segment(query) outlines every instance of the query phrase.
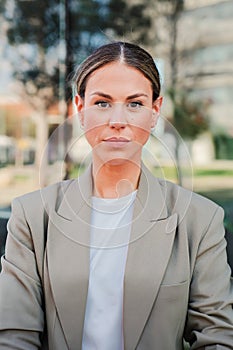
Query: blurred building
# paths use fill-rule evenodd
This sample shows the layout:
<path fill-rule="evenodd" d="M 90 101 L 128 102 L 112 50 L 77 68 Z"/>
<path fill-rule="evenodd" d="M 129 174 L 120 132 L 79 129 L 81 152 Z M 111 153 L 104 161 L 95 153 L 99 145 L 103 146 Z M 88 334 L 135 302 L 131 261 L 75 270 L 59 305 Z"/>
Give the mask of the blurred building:
<path fill-rule="evenodd" d="M 155 46 L 148 47 L 156 59 L 158 57 L 163 63 L 163 86 L 164 92 L 171 87 L 172 67 L 175 58 L 177 88 L 182 90 L 198 101 L 209 102 L 208 114 L 210 121 L 211 134 L 207 135 L 201 135 L 198 140 L 193 143 L 192 147 L 196 155 L 192 154 L 194 160 L 203 163 L 215 158 L 233 159 L 233 66 L 232 62 L 233 52 L 233 23 L 232 19 L 233 9 L 233 0 L 184 0 L 184 8 L 181 12 L 177 20 L 176 35 L 175 56 L 171 57 L 171 46 L 174 33 L 172 30 L 172 22 L 169 16 L 172 7 L 167 7 L 168 3 L 162 2 L 160 6 L 154 9 L 152 16 L 154 18 L 154 32 L 157 32 L 158 39 Z M 173 114 L 172 105 L 165 93 L 165 100 L 163 112 L 166 118 L 171 119 Z M 164 12 L 168 16 L 163 16 Z"/>
<path fill-rule="evenodd" d="M 186 86 L 193 86 L 197 95 L 201 98 L 211 99 L 212 103 L 210 113 L 215 132 L 223 130 L 233 137 L 233 66 L 232 62 L 233 52 L 233 23 L 232 19 L 233 9 L 233 0 L 186 0 L 185 5 L 185 10 L 180 18 L 179 33 L 179 48 L 182 58 L 181 62 L 182 66 L 178 68 L 180 73 L 179 79 L 185 81 Z"/>

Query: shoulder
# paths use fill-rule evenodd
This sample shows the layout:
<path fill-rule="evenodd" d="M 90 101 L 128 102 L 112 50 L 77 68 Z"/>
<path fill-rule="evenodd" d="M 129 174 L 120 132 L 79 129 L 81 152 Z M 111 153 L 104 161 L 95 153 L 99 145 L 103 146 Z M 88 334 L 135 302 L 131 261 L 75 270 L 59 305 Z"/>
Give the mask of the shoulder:
<path fill-rule="evenodd" d="M 59 206 L 59 201 L 61 201 L 62 197 L 67 190 L 76 180 L 72 179 L 72 180 L 61 181 L 38 190 L 24 194 L 24 195 L 17 197 L 12 201 L 12 209 L 16 208 L 20 206 L 24 208 L 25 210 L 30 212 L 35 211 L 40 212 L 38 211 L 43 210 L 49 207 L 54 207 L 54 210 L 58 204 Z"/>
<path fill-rule="evenodd" d="M 151 199 L 151 205 L 163 205 L 166 210 L 168 216 L 173 214 L 177 214 L 179 218 L 179 222 L 184 219 L 188 221 L 195 221 L 200 220 L 203 222 L 208 222 L 218 211 L 222 219 L 223 213 L 223 209 L 219 207 L 216 203 L 209 199 L 189 189 L 187 189 L 165 179 L 155 177 L 151 171 L 143 165 L 143 175 L 144 175 L 142 184 L 143 186 L 141 187 L 143 191 L 147 191 Z"/>
<path fill-rule="evenodd" d="M 186 189 L 176 184 L 162 179 L 158 179 L 161 188 L 164 196 L 169 213 L 171 214 L 175 212 L 178 213 L 179 217 L 185 219 L 190 220 L 197 223 L 198 219 L 201 222 L 206 223 L 210 222 L 217 215 L 222 221 L 224 214 L 223 209 L 217 204 L 213 201 L 203 196 L 188 189 Z"/>

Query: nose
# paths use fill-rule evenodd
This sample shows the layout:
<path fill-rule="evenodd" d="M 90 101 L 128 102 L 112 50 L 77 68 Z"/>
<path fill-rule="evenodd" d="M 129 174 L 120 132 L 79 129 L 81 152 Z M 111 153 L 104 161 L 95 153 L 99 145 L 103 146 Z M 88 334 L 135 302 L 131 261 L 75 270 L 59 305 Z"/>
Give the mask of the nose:
<path fill-rule="evenodd" d="M 117 129 L 125 128 L 125 127 L 127 123 L 122 121 L 110 121 L 109 123 L 110 127 Z"/>
<path fill-rule="evenodd" d="M 125 112 L 123 106 L 123 104 L 119 103 L 117 103 L 114 107 L 109 119 L 109 125 L 110 127 L 118 129 L 123 128 L 127 125 L 127 122 Z"/>

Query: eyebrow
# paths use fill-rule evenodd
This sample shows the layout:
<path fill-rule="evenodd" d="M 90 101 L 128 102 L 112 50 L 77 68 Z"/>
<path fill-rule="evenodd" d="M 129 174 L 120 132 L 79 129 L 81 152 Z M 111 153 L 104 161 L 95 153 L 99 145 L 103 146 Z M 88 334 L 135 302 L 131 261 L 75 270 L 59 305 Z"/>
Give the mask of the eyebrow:
<path fill-rule="evenodd" d="M 132 95 L 127 96 L 127 98 L 125 99 L 129 100 L 140 97 L 148 97 L 148 95 L 144 93 L 139 93 L 141 92 L 137 93 L 136 93 Z M 94 96 L 92 95 L 97 95 L 108 99 L 111 100 L 112 100 L 112 96 L 109 95 L 105 93 L 98 91 L 94 92 L 90 95 Z"/>
<path fill-rule="evenodd" d="M 91 96 L 96 95 L 109 99 L 111 99 L 113 98 L 109 95 L 102 92 L 96 91 L 97 92 L 93 92 L 91 95 Z"/>

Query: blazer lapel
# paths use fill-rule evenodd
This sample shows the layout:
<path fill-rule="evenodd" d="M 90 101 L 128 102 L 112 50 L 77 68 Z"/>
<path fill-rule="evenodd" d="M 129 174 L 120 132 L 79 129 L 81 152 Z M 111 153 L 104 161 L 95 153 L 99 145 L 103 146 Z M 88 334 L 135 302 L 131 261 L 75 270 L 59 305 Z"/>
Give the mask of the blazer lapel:
<path fill-rule="evenodd" d="M 88 288 L 89 268 L 89 249 L 90 217 L 91 213 L 90 200 L 92 191 L 91 188 L 91 172 L 89 168 L 85 175 L 81 176 L 78 180 L 73 181 L 68 188 L 62 195 L 62 199 L 57 211 L 49 212 L 49 219 L 47 247 L 48 271 L 51 284 L 51 288 L 58 314 L 64 333 L 69 350 L 81 349 L 82 335 L 85 313 L 86 300 Z"/>
<path fill-rule="evenodd" d="M 168 216 L 165 200 L 158 181 L 143 167 L 139 187 L 138 193 L 135 204 L 134 215 L 125 273 L 124 294 L 124 334 L 125 350 L 135 349 L 154 303 L 162 281 L 169 259 L 171 253 L 175 235 L 177 223 L 177 215 Z"/>
<path fill-rule="evenodd" d="M 67 343 L 67 347 L 71 350 L 81 349 L 82 337 L 89 277 L 89 248 L 92 188 L 91 167 L 89 167 L 85 173 L 70 184 L 68 188 L 61 194 L 61 199 L 57 209 L 49 213 L 49 219 L 47 247 L 48 271 L 54 300 Z M 176 230 L 177 218 L 176 214 L 169 217 L 167 211 L 163 194 L 159 182 L 143 167 L 138 192 L 136 199 L 127 261 L 126 266 L 124 288 L 124 332 L 125 350 L 135 349 L 141 334 L 146 323 L 151 309 L 155 300 L 169 260 Z"/>

